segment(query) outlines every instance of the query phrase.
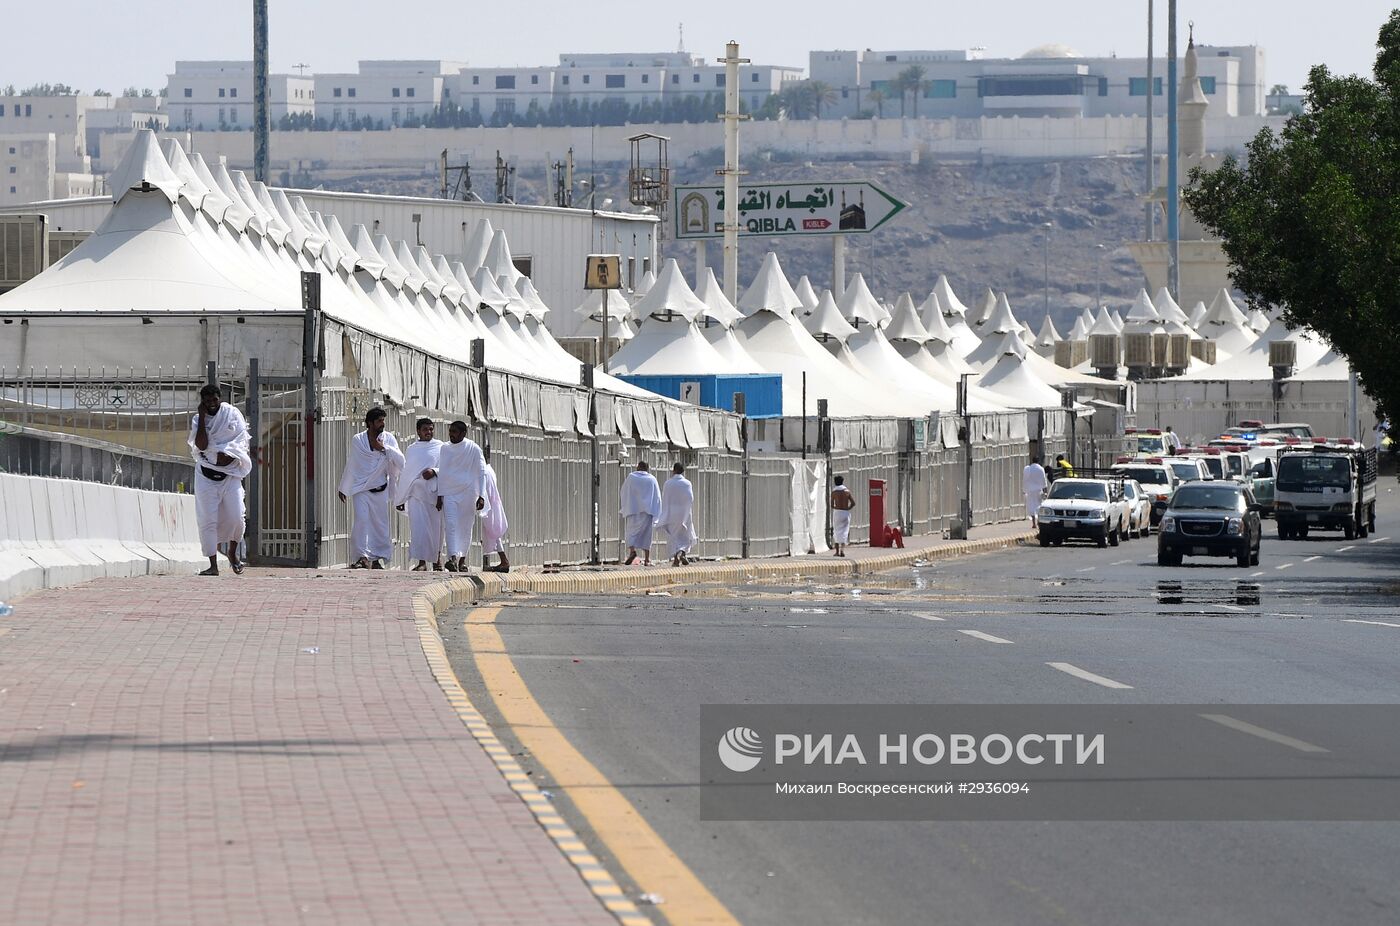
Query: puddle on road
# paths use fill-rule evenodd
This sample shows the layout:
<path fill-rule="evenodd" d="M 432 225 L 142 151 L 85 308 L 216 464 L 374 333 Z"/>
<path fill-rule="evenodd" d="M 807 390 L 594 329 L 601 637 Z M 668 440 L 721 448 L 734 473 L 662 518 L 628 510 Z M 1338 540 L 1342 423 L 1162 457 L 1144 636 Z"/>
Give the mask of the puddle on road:
<path fill-rule="evenodd" d="M 1160 581 L 1156 584 L 1155 595 L 1158 602 L 1165 605 L 1202 604 L 1227 604 L 1242 607 L 1258 607 L 1261 603 L 1261 585 L 1256 582 L 1237 580 L 1233 582 L 1200 582 Z"/>

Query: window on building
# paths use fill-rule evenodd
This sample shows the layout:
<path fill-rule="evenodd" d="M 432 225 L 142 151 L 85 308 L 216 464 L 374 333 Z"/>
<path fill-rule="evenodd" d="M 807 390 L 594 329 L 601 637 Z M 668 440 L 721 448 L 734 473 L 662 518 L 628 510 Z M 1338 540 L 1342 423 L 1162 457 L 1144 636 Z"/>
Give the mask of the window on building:
<path fill-rule="evenodd" d="M 415 106 L 411 105 L 406 107 L 406 116 L 409 120 L 415 118 L 416 113 Z"/>
<path fill-rule="evenodd" d="M 715 83 L 716 87 L 725 87 L 725 74 L 721 73 L 715 74 Z"/>
<path fill-rule="evenodd" d="M 1100 97 L 1104 97 L 1108 95 L 1109 82 L 1107 77 L 1098 77 L 1098 94 Z"/>
<path fill-rule="evenodd" d="M 338 98 L 342 97 L 342 88 L 338 87 L 333 88 L 333 97 Z"/>
<path fill-rule="evenodd" d="M 410 98 L 414 98 L 416 88 L 410 87 L 406 89 L 406 96 Z"/>
<path fill-rule="evenodd" d="M 472 85 L 479 85 L 479 75 L 472 75 Z"/>
<path fill-rule="evenodd" d="M 1147 78 L 1131 77 L 1129 83 L 1129 90 L 1130 96 L 1146 96 L 1147 92 Z M 1154 77 L 1153 82 L 1153 96 L 1161 96 L 1163 92 L 1163 80 L 1159 77 Z"/>
<path fill-rule="evenodd" d="M 692 75 L 692 83 L 701 83 L 701 76 L 698 72 Z"/>
<path fill-rule="evenodd" d="M 636 260 L 635 256 L 629 256 L 627 273 L 628 283 L 628 289 L 634 289 L 636 280 L 635 269 Z"/>
<path fill-rule="evenodd" d="M 239 121 L 238 116 L 238 111 L 236 107 L 230 107 L 229 113 L 230 113 L 229 119 L 231 124 L 237 126 Z"/>
<path fill-rule="evenodd" d="M 229 94 L 230 98 L 237 98 L 237 88 L 229 88 Z"/>
<path fill-rule="evenodd" d="M 605 77 L 605 88 L 612 89 L 621 88 L 625 87 L 625 75 L 617 74 L 607 74 Z"/>
<path fill-rule="evenodd" d="M 754 71 L 751 75 L 751 82 L 756 83 L 760 82 L 760 74 Z"/>
<path fill-rule="evenodd" d="M 898 60 L 897 55 L 885 55 L 885 62 L 895 62 Z"/>
<path fill-rule="evenodd" d="M 680 74 L 672 74 L 671 77 L 671 83 L 674 85 L 679 84 L 680 80 Z"/>
<path fill-rule="evenodd" d="M 192 98 L 192 88 L 186 87 L 183 91 L 184 98 Z"/>
<path fill-rule="evenodd" d="M 568 86 L 570 82 L 570 78 L 569 75 L 562 75 L 562 83 L 564 86 Z"/>
<path fill-rule="evenodd" d="M 391 95 L 394 99 L 400 97 L 400 88 L 394 87 L 391 91 Z"/>
<path fill-rule="evenodd" d="M 531 74 L 531 85 L 539 85 L 539 74 Z"/>
<path fill-rule="evenodd" d="M 342 114 L 341 107 L 334 107 L 332 113 L 332 121 L 336 123 L 340 122 Z"/>
<path fill-rule="evenodd" d="M 507 89 L 512 90 L 516 87 L 514 75 L 497 75 L 495 79 L 495 90 Z"/>
<path fill-rule="evenodd" d="M 17 169 L 16 166 L 10 166 L 9 169 L 9 174 L 13 174 L 17 173 Z"/>
<path fill-rule="evenodd" d="M 1216 92 L 1216 78 L 1213 76 L 1204 76 L 1199 78 L 1202 90 L 1206 95 L 1214 95 Z"/>
<path fill-rule="evenodd" d="M 936 79 L 928 82 L 925 92 L 925 98 L 948 99 L 956 98 L 957 85 L 955 79 Z"/>
<path fill-rule="evenodd" d="M 585 74 L 583 77 L 583 83 L 586 85 L 590 83 L 590 79 L 591 75 Z"/>
<path fill-rule="evenodd" d="M 351 123 L 355 123 L 357 120 L 357 109 L 352 107 L 348 109 L 348 118 Z"/>
<path fill-rule="evenodd" d="M 193 120 L 192 108 L 187 107 L 184 111 L 184 124 L 187 128 L 192 124 Z"/>
<path fill-rule="evenodd" d="M 979 97 L 1020 96 L 1070 96 L 1083 95 L 1086 77 L 1078 75 L 1028 75 L 1020 76 L 988 77 L 979 79 Z"/>
<path fill-rule="evenodd" d="M 356 98 L 356 88 L 350 87 L 348 90 L 348 98 Z"/>
<path fill-rule="evenodd" d="M 512 263 L 516 269 L 526 277 L 531 277 L 533 268 L 533 257 L 512 256 Z"/>
<path fill-rule="evenodd" d="M 226 112 L 225 108 L 221 107 L 218 110 L 218 121 L 222 126 L 226 121 Z"/>
<path fill-rule="evenodd" d="M 226 94 L 225 88 L 218 88 L 218 98 L 225 98 Z"/>
<path fill-rule="evenodd" d="M 507 115 L 514 114 L 516 110 L 516 104 L 513 98 L 504 97 L 496 99 L 496 112 L 503 115 Z"/>
<path fill-rule="evenodd" d="M 641 74 L 641 83 L 645 84 L 649 83 L 649 74 Z"/>
<path fill-rule="evenodd" d="M 12 195 L 16 193 L 16 187 L 14 186 L 10 186 L 9 191 Z"/>

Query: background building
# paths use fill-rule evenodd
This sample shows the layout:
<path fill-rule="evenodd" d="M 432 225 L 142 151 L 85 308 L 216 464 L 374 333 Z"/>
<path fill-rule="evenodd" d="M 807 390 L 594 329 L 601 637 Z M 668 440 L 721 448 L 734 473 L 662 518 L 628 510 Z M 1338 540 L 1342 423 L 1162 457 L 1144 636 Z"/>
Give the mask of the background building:
<path fill-rule="evenodd" d="M 315 118 L 326 127 L 356 127 L 386 128 L 407 124 L 412 125 L 430 114 L 445 101 L 446 82 L 462 68 L 460 63 L 437 60 L 385 60 L 381 61 L 360 61 L 358 73 L 315 74 Z"/>
<path fill-rule="evenodd" d="M 253 103 L 253 66 L 251 61 L 177 61 L 175 72 L 167 76 L 167 100 L 171 127 L 188 130 L 201 129 L 251 130 L 254 120 Z M 285 117 L 312 113 L 314 104 L 314 77 L 271 73 L 268 78 L 269 117 L 275 126 Z"/>

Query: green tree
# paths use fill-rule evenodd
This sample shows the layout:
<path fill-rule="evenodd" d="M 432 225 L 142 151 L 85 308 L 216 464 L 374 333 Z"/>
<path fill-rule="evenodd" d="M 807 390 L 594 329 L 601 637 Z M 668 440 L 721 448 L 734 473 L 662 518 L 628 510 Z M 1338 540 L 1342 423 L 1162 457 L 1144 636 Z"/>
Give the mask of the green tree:
<path fill-rule="evenodd" d="M 813 106 L 814 118 L 820 119 L 822 107 L 826 105 L 831 105 L 835 103 L 837 98 L 837 92 L 831 85 L 819 80 L 806 80 L 807 91 Z"/>
<path fill-rule="evenodd" d="M 1394 11 L 1380 32 L 1373 78 L 1332 75 L 1325 66 L 1313 67 L 1305 87 L 1306 111 L 1291 118 L 1278 136 L 1266 128 L 1248 145 L 1245 164 L 1230 156 L 1216 171 L 1193 170 L 1184 202 L 1207 228 L 1220 235 L 1233 266 L 1232 279 L 1253 306 L 1280 305 L 1286 324 L 1312 327 L 1346 357 L 1382 410 L 1394 416 L 1400 407 L 1400 291 L 1394 284 L 1400 273 L 1400 79 L 1400 11 Z"/>
<path fill-rule="evenodd" d="M 927 87 L 926 76 L 928 70 L 921 65 L 913 64 L 901 70 L 895 79 L 901 96 L 901 115 L 904 115 L 904 97 L 906 93 L 912 95 L 913 101 L 913 115 L 917 119 L 919 97 Z"/>

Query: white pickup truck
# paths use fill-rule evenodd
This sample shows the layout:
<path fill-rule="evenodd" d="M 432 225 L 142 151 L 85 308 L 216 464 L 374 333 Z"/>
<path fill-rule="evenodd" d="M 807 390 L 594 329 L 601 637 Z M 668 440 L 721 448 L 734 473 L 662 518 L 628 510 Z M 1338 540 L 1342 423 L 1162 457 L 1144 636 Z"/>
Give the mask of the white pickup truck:
<path fill-rule="evenodd" d="M 1038 538 L 1041 546 L 1059 545 L 1070 537 L 1082 537 L 1096 542 L 1098 546 L 1116 545 L 1130 536 L 1129 509 L 1122 490 L 1122 479 L 1077 478 L 1063 477 L 1055 480 L 1037 514 Z"/>
<path fill-rule="evenodd" d="M 1280 539 L 1306 538 L 1311 530 L 1342 530 L 1346 538 L 1365 537 L 1375 526 L 1377 459 L 1375 449 L 1363 448 L 1348 439 L 1329 443 L 1322 442 L 1291 444 L 1278 453 L 1274 490 L 1274 511 Z"/>

